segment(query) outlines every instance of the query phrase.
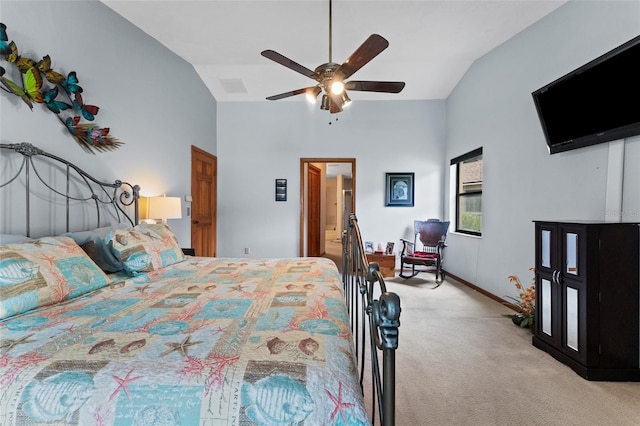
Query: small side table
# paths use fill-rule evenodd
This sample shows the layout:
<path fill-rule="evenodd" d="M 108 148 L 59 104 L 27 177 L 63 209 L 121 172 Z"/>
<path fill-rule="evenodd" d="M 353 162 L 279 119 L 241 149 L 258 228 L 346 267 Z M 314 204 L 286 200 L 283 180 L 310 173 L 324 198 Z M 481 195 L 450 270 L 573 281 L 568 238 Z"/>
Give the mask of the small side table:
<path fill-rule="evenodd" d="M 370 263 L 374 262 L 378 263 L 381 272 L 383 277 L 394 277 L 395 275 L 396 258 L 395 254 L 374 253 L 366 254 L 367 260 Z"/>

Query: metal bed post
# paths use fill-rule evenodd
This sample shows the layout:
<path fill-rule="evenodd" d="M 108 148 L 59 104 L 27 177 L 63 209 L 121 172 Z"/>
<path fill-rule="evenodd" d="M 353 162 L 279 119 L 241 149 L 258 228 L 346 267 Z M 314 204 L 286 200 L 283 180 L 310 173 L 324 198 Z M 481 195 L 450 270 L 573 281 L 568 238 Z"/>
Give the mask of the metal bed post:
<path fill-rule="evenodd" d="M 364 250 L 356 216 L 352 214 L 349 219 L 349 225 L 342 235 L 343 251 L 343 288 L 350 315 L 352 332 L 354 336 L 355 350 L 360 372 L 360 383 L 363 388 L 365 360 L 365 337 L 367 325 L 369 329 L 369 346 L 372 382 L 372 391 L 371 396 L 373 404 L 372 423 L 375 423 L 375 407 L 377 406 L 382 426 L 393 426 L 395 422 L 395 352 L 398 346 L 398 329 L 400 325 L 399 319 L 401 310 L 399 297 L 395 293 L 387 292 L 385 283 L 377 263 L 368 263 Z M 377 352 L 382 351 L 382 373 L 381 375 Z M 379 299 L 375 299 L 374 295 L 379 293 Z"/>

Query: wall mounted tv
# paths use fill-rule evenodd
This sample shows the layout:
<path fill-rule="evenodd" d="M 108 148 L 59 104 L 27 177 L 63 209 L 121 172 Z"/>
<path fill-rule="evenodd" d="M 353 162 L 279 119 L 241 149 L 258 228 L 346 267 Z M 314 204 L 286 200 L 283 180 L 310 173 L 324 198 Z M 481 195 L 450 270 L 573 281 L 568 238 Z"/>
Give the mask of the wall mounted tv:
<path fill-rule="evenodd" d="M 532 95 L 543 130 L 548 148 L 551 154 L 633 136 L 640 133 L 640 35 L 562 77 L 533 92 Z"/>

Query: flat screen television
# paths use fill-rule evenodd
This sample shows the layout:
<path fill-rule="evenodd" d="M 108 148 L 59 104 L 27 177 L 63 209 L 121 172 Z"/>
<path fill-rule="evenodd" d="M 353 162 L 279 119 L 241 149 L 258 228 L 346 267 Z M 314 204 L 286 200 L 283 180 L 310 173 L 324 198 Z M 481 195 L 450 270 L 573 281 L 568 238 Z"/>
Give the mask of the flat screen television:
<path fill-rule="evenodd" d="M 640 35 L 562 77 L 533 92 L 533 98 L 546 140 L 550 154 L 629 137 L 640 133 Z"/>

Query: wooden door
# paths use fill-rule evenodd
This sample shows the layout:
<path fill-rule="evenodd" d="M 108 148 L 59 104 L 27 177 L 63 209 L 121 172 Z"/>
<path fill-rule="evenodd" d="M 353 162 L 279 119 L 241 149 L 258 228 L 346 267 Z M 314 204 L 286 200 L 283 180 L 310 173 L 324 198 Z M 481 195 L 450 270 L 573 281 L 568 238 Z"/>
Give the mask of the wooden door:
<path fill-rule="evenodd" d="M 217 212 L 217 157 L 210 154 L 192 145 L 191 154 L 192 163 L 191 180 L 192 203 L 191 244 L 196 256 L 215 257 L 217 249 L 216 242 Z"/>
<path fill-rule="evenodd" d="M 308 226 L 307 230 L 308 256 L 313 257 L 321 256 L 320 249 L 320 245 L 321 229 L 320 225 L 321 205 L 321 201 L 320 197 L 321 193 L 321 170 L 309 163 L 308 168 Z"/>

